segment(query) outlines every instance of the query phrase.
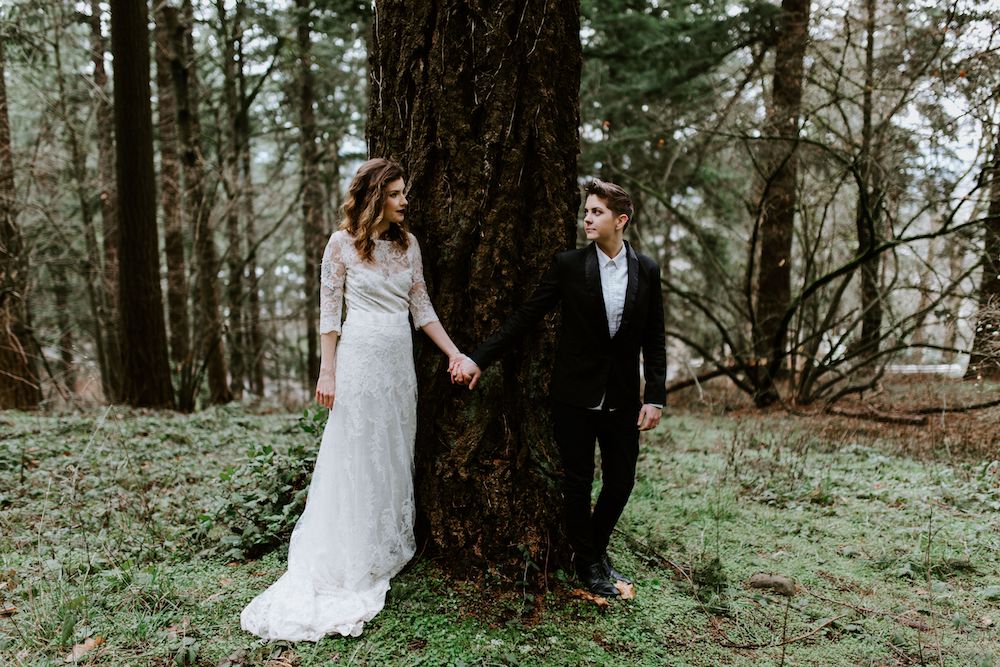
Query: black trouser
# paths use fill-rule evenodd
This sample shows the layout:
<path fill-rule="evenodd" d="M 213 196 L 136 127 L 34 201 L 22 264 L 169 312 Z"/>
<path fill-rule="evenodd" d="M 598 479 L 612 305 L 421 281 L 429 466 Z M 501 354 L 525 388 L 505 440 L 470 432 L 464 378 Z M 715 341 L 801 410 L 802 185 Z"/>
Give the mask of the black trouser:
<path fill-rule="evenodd" d="M 556 402 L 553 406 L 553 417 L 555 437 L 561 455 L 563 470 L 564 515 L 569 539 L 575 552 L 576 566 L 579 571 L 588 566 L 606 551 L 611 534 L 626 504 L 633 487 L 638 453 L 639 433 L 636 425 L 639 409 L 590 410 Z M 595 440 L 600 445 L 602 468 L 602 485 L 596 505 L 591 513 L 591 495 L 594 473 Z"/>

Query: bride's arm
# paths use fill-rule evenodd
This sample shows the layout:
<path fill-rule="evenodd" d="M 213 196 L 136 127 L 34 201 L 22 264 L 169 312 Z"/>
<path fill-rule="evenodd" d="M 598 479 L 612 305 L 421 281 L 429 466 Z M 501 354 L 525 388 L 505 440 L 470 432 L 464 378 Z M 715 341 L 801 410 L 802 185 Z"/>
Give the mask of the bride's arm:
<path fill-rule="evenodd" d="M 327 408 L 332 408 L 335 398 L 335 384 L 336 348 L 339 335 L 336 331 L 322 334 L 320 338 L 321 350 L 321 361 L 319 375 L 317 382 L 315 395 L 317 402 Z"/>
<path fill-rule="evenodd" d="M 336 233 L 331 236 L 324 252 L 320 276 L 320 319 L 319 323 L 321 351 L 321 365 L 315 393 L 316 401 L 327 408 L 332 408 L 335 398 L 335 376 L 337 343 L 341 329 L 341 321 L 346 275 L 346 265 L 341 247 L 345 240 L 342 233 Z"/>
<path fill-rule="evenodd" d="M 449 368 L 464 357 L 448 335 L 439 321 L 434 321 L 423 325 L 422 329 L 425 333 L 449 359 Z"/>

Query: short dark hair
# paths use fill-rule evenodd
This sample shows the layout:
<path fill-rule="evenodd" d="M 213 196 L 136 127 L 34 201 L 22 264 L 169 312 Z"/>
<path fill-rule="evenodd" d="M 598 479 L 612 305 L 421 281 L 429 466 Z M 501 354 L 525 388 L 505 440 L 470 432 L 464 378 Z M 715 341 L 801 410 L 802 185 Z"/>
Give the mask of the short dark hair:
<path fill-rule="evenodd" d="M 600 198 L 615 215 L 625 215 L 629 218 L 627 224 L 631 222 L 634 215 L 634 207 L 630 195 L 619 185 L 596 178 L 592 178 L 584 187 L 585 196 L 594 195 Z"/>

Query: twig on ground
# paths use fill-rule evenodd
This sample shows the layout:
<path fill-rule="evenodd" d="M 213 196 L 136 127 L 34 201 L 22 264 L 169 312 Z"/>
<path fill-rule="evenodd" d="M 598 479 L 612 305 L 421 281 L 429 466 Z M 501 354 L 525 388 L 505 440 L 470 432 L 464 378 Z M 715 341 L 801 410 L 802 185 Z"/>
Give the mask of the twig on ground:
<path fill-rule="evenodd" d="M 778 647 L 783 646 L 807 639 L 815 635 L 825 628 L 840 620 L 849 616 L 849 614 L 842 614 L 826 620 L 809 631 L 791 638 L 776 643 L 756 644 L 738 644 L 727 641 L 719 642 L 723 647 L 746 650 L 753 650 Z"/>
<path fill-rule="evenodd" d="M 926 425 L 928 420 L 926 415 L 900 414 L 891 414 L 877 411 L 869 407 L 865 410 L 850 410 L 842 408 L 828 407 L 825 411 L 831 415 L 868 420 L 885 423 L 899 424 L 917 426 L 922 426 Z"/>
<path fill-rule="evenodd" d="M 629 545 L 649 558 L 658 562 L 662 566 L 668 567 L 681 576 L 686 576 L 686 571 L 682 566 L 670 560 L 660 553 L 654 548 L 620 529 L 616 528 L 614 532 L 622 536 Z"/>

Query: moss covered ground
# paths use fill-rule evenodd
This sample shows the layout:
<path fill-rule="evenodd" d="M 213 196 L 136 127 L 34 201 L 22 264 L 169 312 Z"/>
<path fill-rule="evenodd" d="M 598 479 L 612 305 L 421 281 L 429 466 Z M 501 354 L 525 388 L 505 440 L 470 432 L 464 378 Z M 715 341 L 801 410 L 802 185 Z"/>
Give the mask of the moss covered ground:
<path fill-rule="evenodd" d="M 556 572 L 547 590 L 528 594 L 485 573 L 459 582 L 445 576 L 433 560 L 419 559 L 395 580 L 385 609 L 358 639 L 328 638 L 316 644 L 262 644 L 238 628 L 239 609 L 283 571 L 283 549 L 249 562 L 232 562 L 206 544 L 203 513 L 227 491 L 219 476 L 248 456 L 248 448 L 267 443 L 280 450 L 303 442 L 295 414 L 255 414 L 228 407 L 189 416 L 107 410 L 59 417 L 0 412 L 0 665 L 58 665 L 77 647 L 79 665 L 271 665 L 615 665 L 644 666 L 787 665 L 943 665 L 989 667 L 1000 663 L 1000 456 L 962 456 L 922 440 L 919 457 L 898 445 L 907 431 L 895 429 L 890 443 L 876 430 L 819 428 L 813 419 L 785 415 L 747 416 L 690 413 L 670 417 L 644 439 L 636 487 L 611 548 L 617 566 L 638 580 L 636 599 L 601 607 L 572 595 L 573 584 Z M 791 597 L 747 585 L 758 572 L 788 577 L 797 585 Z"/>

